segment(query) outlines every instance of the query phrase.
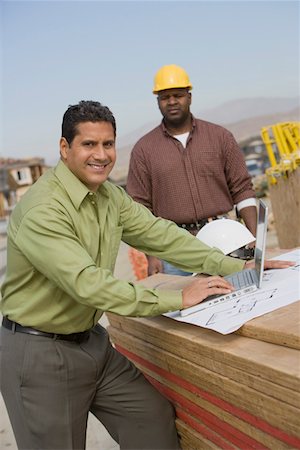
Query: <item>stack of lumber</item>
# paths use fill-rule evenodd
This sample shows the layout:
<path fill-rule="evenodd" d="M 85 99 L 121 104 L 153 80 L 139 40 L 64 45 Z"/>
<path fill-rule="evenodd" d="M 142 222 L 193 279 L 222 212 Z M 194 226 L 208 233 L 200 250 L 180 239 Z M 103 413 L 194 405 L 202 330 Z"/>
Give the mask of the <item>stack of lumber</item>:
<path fill-rule="evenodd" d="M 154 318 L 127 318 L 108 313 L 110 336 L 117 349 L 135 363 L 154 386 L 170 399 L 176 410 L 176 422 L 183 450 L 218 449 L 300 449 L 300 343 L 299 332 L 300 303 L 297 302 L 251 321 L 243 326 L 237 333 L 224 336 L 213 331 L 181 322 L 162 316 Z M 162 274 L 145 279 L 142 283 L 153 287 L 161 283 Z"/>
<path fill-rule="evenodd" d="M 273 214 L 274 216 L 276 230 L 280 247 L 285 248 L 293 248 L 300 245 L 300 223 L 299 219 L 300 215 L 300 204 L 299 200 L 300 180 L 300 167 L 297 167 L 295 170 L 287 172 L 287 174 L 276 179 L 276 184 L 269 183 L 269 190 Z"/>

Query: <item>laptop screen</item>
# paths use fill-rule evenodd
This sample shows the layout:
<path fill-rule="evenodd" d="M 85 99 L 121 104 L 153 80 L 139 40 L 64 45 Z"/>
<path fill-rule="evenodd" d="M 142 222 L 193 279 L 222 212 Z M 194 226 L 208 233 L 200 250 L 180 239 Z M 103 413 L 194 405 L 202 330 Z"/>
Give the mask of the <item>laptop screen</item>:
<path fill-rule="evenodd" d="M 259 204 L 257 226 L 256 238 L 255 257 L 255 268 L 257 276 L 258 282 L 258 287 L 261 287 L 264 269 L 264 265 L 265 251 L 267 230 L 268 210 L 267 206 L 265 205 L 263 201 L 259 200 Z"/>

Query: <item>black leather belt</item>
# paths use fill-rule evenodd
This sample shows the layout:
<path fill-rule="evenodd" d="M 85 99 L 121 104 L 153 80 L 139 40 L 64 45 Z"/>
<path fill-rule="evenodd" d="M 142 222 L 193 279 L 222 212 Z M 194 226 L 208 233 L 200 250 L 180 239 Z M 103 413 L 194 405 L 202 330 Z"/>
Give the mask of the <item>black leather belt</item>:
<path fill-rule="evenodd" d="M 213 220 L 216 220 L 222 218 L 228 218 L 228 215 L 226 214 L 223 215 L 215 216 L 205 219 L 202 219 L 198 220 L 195 222 L 187 224 L 183 223 L 182 224 L 176 223 L 177 225 L 178 226 L 185 229 L 193 231 L 194 230 L 199 230 L 205 225 Z"/>
<path fill-rule="evenodd" d="M 213 217 L 209 219 L 201 219 L 193 223 L 185 224 L 186 223 L 180 224 L 177 223 L 178 226 L 185 229 L 189 231 L 189 230 L 193 231 L 194 230 L 199 230 L 210 221 L 213 220 L 217 219 L 219 217 Z"/>
<path fill-rule="evenodd" d="M 90 330 L 88 330 L 81 332 L 69 334 L 58 334 L 45 332 L 29 327 L 24 327 L 17 323 L 12 321 L 6 317 L 4 317 L 2 322 L 2 326 L 14 332 L 19 332 L 28 334 L 32 335 L 41 336 L 53 339 L 70 341 L 80 343 L 84 341 L 88 338 Z"/>

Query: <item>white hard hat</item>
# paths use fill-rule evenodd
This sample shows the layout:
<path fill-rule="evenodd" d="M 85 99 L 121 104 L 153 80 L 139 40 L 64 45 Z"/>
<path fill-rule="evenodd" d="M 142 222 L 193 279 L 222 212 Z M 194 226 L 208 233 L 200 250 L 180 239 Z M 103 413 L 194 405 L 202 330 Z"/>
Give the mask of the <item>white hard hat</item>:
<path fill-rule="evenodd" d="M 256 240 L 256 239 L 246 227 L 237 221 L 229 219 L 221 218 L 222 219 L 217 219 L 210 222 L 200 229 L 196 236 L 200 240 L 209 246 L 218 248 L 226 255 Z"/>

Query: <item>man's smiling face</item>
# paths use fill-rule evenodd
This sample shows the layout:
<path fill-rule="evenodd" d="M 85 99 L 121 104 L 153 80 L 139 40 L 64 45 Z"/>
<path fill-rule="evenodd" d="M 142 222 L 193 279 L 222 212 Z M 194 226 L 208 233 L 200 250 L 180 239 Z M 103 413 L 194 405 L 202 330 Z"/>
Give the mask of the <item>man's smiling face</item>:
<path fill-rule="evenodd" d="M 60 151 L 62 159 L 66 165 L 80 181 L 86 185 L 90 191 L 95 192 L 102 183 L 106 181 L 115 163 L 116 159 L 115 138 L 113 126 L 110 122 L 102 121 L 96 122 L 82 122 L 77 125 L 77 133 L 70 145 L 65 138 L 61 138 L 60 143 Z"/>

